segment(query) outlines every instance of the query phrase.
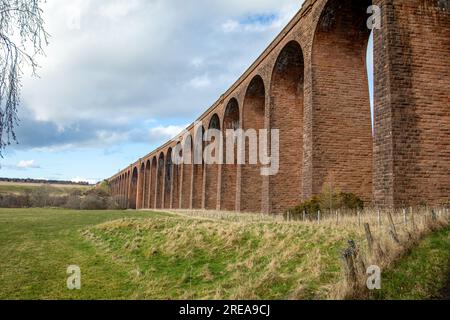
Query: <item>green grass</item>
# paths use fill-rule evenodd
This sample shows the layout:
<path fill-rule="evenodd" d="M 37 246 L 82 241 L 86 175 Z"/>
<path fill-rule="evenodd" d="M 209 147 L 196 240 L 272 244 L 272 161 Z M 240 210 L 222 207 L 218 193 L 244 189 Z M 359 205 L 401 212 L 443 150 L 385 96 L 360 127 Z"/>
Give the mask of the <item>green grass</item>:
<path fill-rule="evenodd" d="M 240 222 L 195 218 L 164 213 L 124 211 L 76 211 L 52 209 L 0 209 L 0 299 L 244 299 L 326 299 L 342 276 L 340 269 L 340 253 L 349 237 L 361 241 L 361 234 L 348 225 L 287 223 L 274 221 Z M 436 267 L 448 264 L 448 249 L 446 255 L 442 251 L 448 247 L 448 229 L 432 236 L 392 271 L 384 274 L 383 283 L 384 289 L 378 293 L 380 298 L 394 298 L 404 291 L 408 292 L 415 288 L 425 298 L 444 282 L 443 270 Z M 72 292 L 66 288 L 66 270 L 69 265 L 79 265 L 82 273 L 82 290 Z M 410 283 L 409 272 L 421 271 L 417 279 L 420 285 Z M 430 290 L 430 280 L 438 277 L 440 281 Z M 405 281 L 400 290 L 399 280 Z"/>
<path fill-rule="evenodd" d="M 0 209 L 0 299 L 116 299 L 129 297 L 135 289 L 136 284 L 131 281 L 126 269 L 110 260 L 108 256 L 100 252 L 83 238 L 79 230 L 105 221 L 127 217 L 148 217 L 149 213 L 133 213 L 117 211 L 99 212 L 87 212 L 60 210 L 38 209 Z M 66 287 L 66 271 L 68 266 L 74 264 L 80 266 L 82 274 L 82 291 L 69 291 Z"/>
<path fill-rule="evenodd" d="M 450 228 L 447 228 L 431 235 L 425 239 L 407 256 L 398 262 L 389 271 L 382 273 L 382 289 L 373 295 L 373 299 L 415 300 L 430 299 L 439 297 L 440 292 L 447 282 L 450 272 L 449 268 L 450 256 Z"/>

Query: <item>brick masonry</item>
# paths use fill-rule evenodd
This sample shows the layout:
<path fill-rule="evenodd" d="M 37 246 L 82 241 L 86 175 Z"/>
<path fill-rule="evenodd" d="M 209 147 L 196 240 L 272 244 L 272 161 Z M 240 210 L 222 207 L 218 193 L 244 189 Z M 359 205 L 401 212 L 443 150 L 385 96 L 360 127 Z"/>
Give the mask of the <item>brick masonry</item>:
<path fill-rule="evenodd" d="M 378 207 L 396 207 L 423 204 L 438 205 L 450 198 L 450 0 L 373 0 L 382 10 L 382 29 L 373 31 L 374 45 L 374 125 L 372 130 L 365 55 L 370 32 L 366 26 L 368 6 L 373 2 L 369 0 L 306 0 L 300 11 L 253 64 L 219 100 L 198 119 L 206 129 L 211 126 L 224 130 L 232 128 L 280 129 L 280 172 L 277 176 L 263 177 L 259 174 L 260 166 L 244 165 L 174 165 L 168 160 L 177 143 L 172 140 L 109 179 L 114 194 L 129 208 L 180 208 L 217 209 L 255 212 L 278 213 L 313 195 L 320 193 L 325 182 L 332 179 L 340 190 L 354 193 Z M 196 127 L 192 124 L 187 130 L 194 140 Z"/>

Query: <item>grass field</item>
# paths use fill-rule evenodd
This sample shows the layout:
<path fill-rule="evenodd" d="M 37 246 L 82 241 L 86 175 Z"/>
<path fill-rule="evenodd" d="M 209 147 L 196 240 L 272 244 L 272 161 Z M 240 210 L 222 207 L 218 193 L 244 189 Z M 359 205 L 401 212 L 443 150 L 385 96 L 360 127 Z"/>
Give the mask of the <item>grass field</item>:
<path fill-rule="evenodd" d="M 192 217 L 180 214 L 126 211 L 74 211 L 51 209 L 0 209 L 0 299 L 228 299 L 327 299 L 341 278 L 340 253 L 349 238 L 361 240 L 363 232 L 346 224 L 289 223 L 268 219 L 220 219 L 203 216 Z M 386 272 L 382 290 L 373 298 L 427 298 L 433 296 L 444 284 L 448 268 L 450 228 L 446 229 L 430 237 L 393 269 Z M 78 265 L 81 269 L 81 291 L 71 291 L 66 288 L 66 270 L 69 265 Z M 427 273 L 420 281 L 420 288 L 408 296 L 409 288 L 417 288 L 411 269 L 416 274 Z"/>
<path fill-rule="evenodd" d="M 42 184 L 32 183 L 7 182 L 0 182 L 0 194 L 15 194 L 19 195 L 32 192 L 39 188 L 43 186 Z M 90 186 L 76 185 L 50 184 L 45 186 L 50 187 L 49 191 L 51 195 L 64 195 L 68 194 L 72 190 L 86 190 L 92 187 Z"/>

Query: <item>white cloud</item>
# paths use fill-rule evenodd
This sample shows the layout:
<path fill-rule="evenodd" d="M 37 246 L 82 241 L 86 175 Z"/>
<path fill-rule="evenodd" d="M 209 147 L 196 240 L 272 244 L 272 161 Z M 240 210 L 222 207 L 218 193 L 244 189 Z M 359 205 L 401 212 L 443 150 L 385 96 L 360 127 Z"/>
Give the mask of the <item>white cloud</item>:
<path fill-rule="evenodd" d="M 193 88 L 196 89 L 200 89 L 205 88 L 211 85 L 211 81 L 207 74 L 204 75 L 195 77 L 189 81 L 189 85 Z"/>
<path fill-rule="evenodd" d="M 100 147 L 135 139 L 135 127 L 141 132 L 151 130 L 147 120 L 152 119 L 157 123 L 176 123 L 193 121 L 224 92 L 245 70 L 262 51 L 300 7 L 302 2 L 297 0 L 218 0 L 213 2 L 204 0 L 181 1 L 177 0 L 133 0 L 129 1 L 113 0 L 103 1 L 81 0 L 71 1 L 57 0 L 45 2 L 44 12 L 47 28 L 51 35 L 50 44 L 46 51 L 46 57 L 40 58 L 39 78 L 24 78 L 22 118 L 28 118 L 19 129 L 18 140 L 26 147 L 46 147 L 69 146 L 73 148 L 90 146 Z M 222 26 L 226 25 L 229 31 L 237 31 L 225 33 Z M 266 21 L 263 17 L 274 17 Z"/>
<path fill-rule="evenodd" d="M 93 179 L 88 179 L 80 177 L 77 177 L 73 178 L 69 181 L 76 183 L 84 183 L 86 182 L 92 185 L 96 184 L 100 181 Z"/>
<path fill-rule="evenodd" d="M 222 28 L 225 33 L 227 33 L 235 31 L 239 28 L 239 22 L 234 20 L 227 20 L 226 22 L 222 24 Z"/>
<path fill-rule="evenodd" d="M 25 170 L 23 169 L 39 168 L 39 166 L 35 164 L 35 160 L 22 160 L 17 164 L 17 168 L 20 169 Z"/>
<path fill-rule="evenodd" d="M 174 138 L 182 132 L 187 126 L 188 125 L 184 126 L 160 126 L 150 129 L 150 139 L 153 140 L 161 140 L 161 141 L 170 139 Z"/>
<path fill-rule="evenodd" d="M 100 6 L 99 11 L 100 15 L 107 17 L 111 19 L 116 19 L 121 18 L 128 15 L 132 11 L 139 7 L 140 1 L 136 0 L 129 0 L 125 1 L 121 0 L 119 1 L 114 1 L 109 1 L 109 3 Z"/>

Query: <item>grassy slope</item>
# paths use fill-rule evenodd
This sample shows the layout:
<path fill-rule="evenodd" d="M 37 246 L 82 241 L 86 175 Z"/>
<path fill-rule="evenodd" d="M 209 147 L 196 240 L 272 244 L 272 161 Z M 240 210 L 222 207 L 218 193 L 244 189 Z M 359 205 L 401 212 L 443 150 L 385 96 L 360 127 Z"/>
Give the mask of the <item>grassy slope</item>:
<path fill-rule="evenodd" d="M 439 297 L 440 291 L 450 279 L 447 278 L 450 273 L 449 267 L 450 257 L 450 227 L 433 234 L 422 241 L 417 248 L 413 249 L 411 253 L 393 266 L 391 270 L 383 273 L 382 278 L 382 290 L 374 294 L 372 298 L 379 299 L 402 299 L 406 300 L 413 299 L 427 299 Z"/>
<path fill-rule="evenodd" d="M 150 215 L 143 213 L 132 213 L 116 211 L 104 212 L 85 212 L 43 209 L 22 209 L 16 210 L 0 209 L 0 299 L 76 299 L 81 298 L 90 299 L 127 298 L 135 289 L 135 285 L 131 282 L 126 269 L 113 263 L 107 256 L 99 252 L 82 237 L 79 230 L 88 226 L 128 216 L 145 217 Z M 78 292 L 66 290 L 66 268 L 72 264 L 80 265 L 82 273 L 82 290 Z"/>
<path fill-rule="evenodd" d="M 0 208 L 0 298 L 51 299 L 112 299 L 245 298 L 285 299 L 290 298 L 326 298 L 332 285 L 341 278 L 339 257 L 340 251 L 349 237 L 359 239 L 360 234 L 352 234 L 351 229 L 344 227 L 264 222 L 238 222 L 197 219 L 159 213 L 109 211 L 92 212 L 40 209 L 8 210 Z M 407 292 L 412 280 L 409 276 L 395 276 L 395 270 L 403 274 L 402 264 L 408 266 L 418 263 L 422 278 L 436 279 L 443 272 L 435 266 L 441 266 L 447 257 L 441 251 L 448 247 L 448 230 L 438 234 L 439 240 L 428 240 L 431 246 L 423 245 L 410 257 L 392 272 L 384 275 L 382 298 L 396 298 L 401 291 L 396 289 L 401 285 Z M 66 267 L 71 264 L 80 265 L 82 273 L 82 291 L 70 291 L 66 289 Z M 437 250 L 433 255 L 434 259 L 430 259 L 430 250 Z M 429 292 L 429 287 L 425 286 L 420 291 Z M 399 285 L 399 279 L 406 282 Z"/>

